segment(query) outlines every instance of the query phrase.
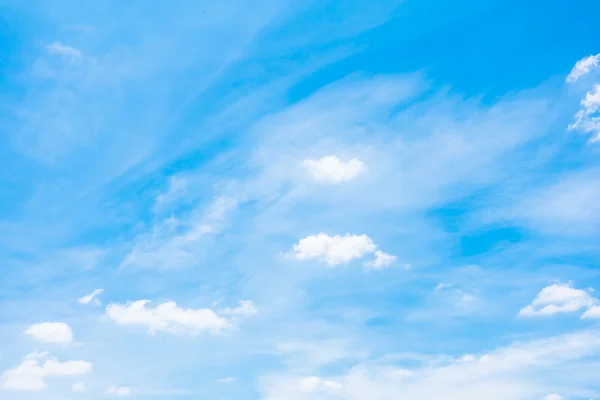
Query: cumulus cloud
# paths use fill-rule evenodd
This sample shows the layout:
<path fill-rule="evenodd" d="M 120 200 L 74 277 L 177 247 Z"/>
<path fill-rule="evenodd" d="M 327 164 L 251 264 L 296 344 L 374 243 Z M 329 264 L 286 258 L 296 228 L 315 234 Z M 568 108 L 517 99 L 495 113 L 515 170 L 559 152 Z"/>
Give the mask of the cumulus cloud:
<path fill-rule="evenodd" d="M 375 259 L 371 261 L 367 261 L 363 264 L 370 268 L 378 270 L 387 268 L 397 260 L 397 257 L 377 250 L 377 246 L 370 237 L 364 234 L 360 235 L 356 235 L 347 233 L 344 236 L 338 235 L 331 236 L 322 232 L 315 235 L 310 235 L 302 239 L 296 244 L 294 244 L 291 252 L 287 253 L 287 256 L 299 260 L 317 260 L 325 263 L 330 266 L 348 263 L 356 259 L 360 259 L 369 254 L 375 254 Z"/>
<path fill-rule="evenodd" d="M 78 393 L 83 393 L 87 391 L 85 384 L 83 382 L 79 382 L 72 385 L 72 391 Z"/>
<path fill-rule="evenodd" d="M 154 308 L 146 306 L 151 302 L 148 300 L 129 301 L 125 304 L 111 304 L 106 307 L 106 315 L 116 323 L 123 325 L 139 325 L 147 327 L 150 333 L 154 333 L 160 331 L 164 331 L 172 333 L 189 333 L 196 334 L 205 332 L 209 332 L 213 334 L 218 334 L 231 327 L 230 322 L 225 318 L 218 316 L 215 312 L 207 308 L 195 309 L 186 309 L 178 307 L 176 303 L 172 301 L 160 304 Z"/>
<path fill-rule="evenodd" d="M 577 61 L 575 65 L 567 77 L 566 80 L 567 83 L 573 83 L 577 81 L 581 77 L 587 74 L 594 69 L 598 67 L 600 60 L 600 54 L 595 55 L 591 55 L 582 59 Z"/>
<path fill-rule="evenodd" d="M 34 324 L 24 332 L 26 334 L 41 342 L 48 343 L 67 344 L 71 342 L 73 338 L 71 327 L 65 323 L 59 322 L 43 322 L 45 323 Z"/>
<path fill-rule="evenodd" d="M 377 247 L 370 237 L 366 235 L 352 235 L 348 233 L 343 236 L 339 235 L 331 236 L 325 233 L 319 233 L 319 234 L 307 236 L 294 245 L 290 256 L 299 260 L 309 260 L 314 259 L 322 261 L 331 266 L 347 263 L 355 259 L 361 258 L 367 254 L 373 253 Z"/>
<path fill-rule="evenodd" d="M 375 270 L 379 270 L 387 268 L 393 264 L 397 261 L 397 257 L 393 255 L 388 254 L 378 250 L 375 253 L 375 259 L 371 261 L 365 261 L 364 265 Z"/>
<path fill-rule="evenodd" d="M 105 394 L 112 396 L 124 397 L 131 396 L 132 394 L 132 390 L 128 387 L 119 387 L 115 385 L 108 387 Z"/>
<path fill-rule="evenodd" d="M 329 155 L 316 160 L 309 159 L 304 161 L 303 165 L 315 181 L 323 183 L 336 184 L 347 181 L 351 181 L 367 170 L 367 167 L 365 163 L 357 158 L 353 158 L 347 161 L 342 161 L 337 156 Z"/>
<path fill-rule="evenodd" d="M 92 366 L 89 362 L 83 361 L 72 361 L 60 362 L 55 359 L 50 359 L 41 364 L 39 360 L 27 358 L 16 368 L 5 371 L 2 376 L 2 387 L 9 390 L 20 391 L 38 391 L 47 387 L 46 378 L 60 376 L 74 376 L 87 374 L 92 371 Z"/>
<path fill-rule="evenodd" d="M 88 304 L 92 303 L 96 305 L 100 305 L 100 301 L 96 297 L 103 292 L 103 289 L 96 289 L 91 293 L 82 297 L 78 298 L 77 300 L 79 304 Z"/>
<path fill-rule="evenodd" d="M 221 311 L 220 314 L 230 316 L 248 316 L 253 315 L 259 313 L 255 306 L 253 302 L 249 300 L 243 300 L 239 302 L 239 306 L 235 308 L 227 308 Z"/>
<path fill-rule="evenodd" d="M 531 304 L 523 308 L 519 311 L 518 315 L 523 317 L 544 316 L 550 316 L 561 313 L 573 313 L 593 306 L 598 302 L 587 291 L 573 288 L 571 284 L 565 284 L 557 283 L 543 288 L 535 298 Z"/>

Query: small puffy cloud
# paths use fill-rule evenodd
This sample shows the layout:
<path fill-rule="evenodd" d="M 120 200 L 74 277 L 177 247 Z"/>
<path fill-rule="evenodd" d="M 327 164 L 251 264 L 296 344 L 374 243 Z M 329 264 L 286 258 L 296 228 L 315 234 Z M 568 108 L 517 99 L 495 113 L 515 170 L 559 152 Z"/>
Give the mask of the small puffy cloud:
<path fill-rule="evenodd" d="M 25 334 L 32 336 L 35 340 L 46 343 L 50 343 L 67 344 L 71 342 L 73 337 L 71 327 L 65 323 L 59 322 L 46 322 L 33 325 L 25 331 Z"/>
<path fill-rule="evenodd" d="M 364 262 L 364 266 L 377 270 L 385 269 L 396 261 L 398 257 L 377 250 L 377 246 L 370 237 L 364 234 L 360 235 L 355 235 L 347 233 L 344 236 L 338 235 L 331 236 L 322 232 L 315 235 L 311 235 L 301 239 L 298 243 L 293 245 L 292 250 L 286 256 L 299 260 L 316 260 L 324 262 L 330 266 L 348 263 L 356 259 L 360 259 L 369 254 L 374 254 L 376 259 Z M 405 268 L 411 267 L 407 264 Z"/>
<path fill-rule="evenodd" d="M 222 384 L 227 384 L 234 383 L 236 380 L 236 378 L 232 377 L 227 377 L 225 378 L 219 379 L 218 382 Z"/>
<path fill-rule="evenodd" d="M 587 74 L 594 69 L 598 67 L 600 60 L 600 54 L 595 55 L 591 55 L 582 59 L 577 62 L 567 77 L 566 80 L 567 83 L 574 83 L 581 77 Z"/>
<path fill-rule="evenodd" d="M 103 289 L 96 289 L 91 293 L 82 297 L 78 298 L 77 300 L 79 304 L 88 304 L 92 303 L 98 305 L 100 304 L 100 302 L 97 298 L 97 296 L 103 292 Z"/>
<path fill-rule="evenodd" d="M 83 393 L 87 391 L 85 384 L 83 382 L 79 382 L 72 385 L 72 391 L 78 393 Z"/>
<path fill-rule="evenodd" d="M 367 170 L 366 164 L 362 161 L 356 158 L 345 161 L 340 160 L 337 156 L 329 155 L 316 160 L 308 159 L 303 162 L 303 166 L 310 174 L 315 181 L 323 183 L 336 184 L 343 182 L 352 180 Z"/>
<path fill-rule="evenodd" d="M 375 259 L 371 261 L 365 261 L 364 265 L 375 270 L 379 270 L 387 268 L 397 261 L 397 257 L 393 255 L 388 254 L 378 250 L 375 253 Z"/>
<path fill-rule="evenodd" d="M 115 385 L 112 385 L 114 386 L 110 386 L 106 391 L 106 394 L 109 395 L 113 396 L 124 397 L 131 396 L 132 394 L 132 390 L 128 387 L 119 387 Z"/>
<path fill-rule="evenodd" d="M 561 313 L 572 313 L 583 309 L 592 307 L 597 301 L 587 291 L 573 288 L 571 284 L 565 284 L 557 283 L 543 288 L 535 298 L 531 304 L 521 309 L 518 315 L 523 317 L 544 316 L 549 316 Z"/>
<path fill-rule="evenodd" d="M 222 332 L 231 326 L 229 321 L 225 318 L 218 316 L 215 312 L 207 308 L 195 309 L 186 309 L 178 307 L 176 303 L 172 301 L 160 304 L 154 308 L 146 306 L 151 302 L 148 300 L 140 300 L 120 304 L 111 304 L 106 307 L 106 315 L 118 324 L 127 325 L 139 325 L 146 326 L 151 334 L 160 331 L 164 331 L 172 333 L 191 333 L 195 334 L 205 332 L 217 334 Z"/>
<path fill-rule="evenodd" d="M 2 375 L 1 386 L 6 389 L 17 391 L 38 391 L 47 387 L 46 378 L 57 376 L 74 376 L 88 374 L 92 369 L 92 365 L 85 361 L 72 361 L 60 362 L 54 359 L 48 360 L 42 364 L 38 360 L 25 357 L 27 358 L 16 368 L 5 371 Z"/>
<path fill-rule="evenodd" d="M 253 315 L 259 313 L 255 306 L 253 302 L 249 300 L 243 300 L 239 302 L 239 306 L 235 308 L 227 308 L 221 311 L 220 314 L 230 316 L 248 316 Z"/>
<path fill-rule="evenodd" d="M 324 233 L 319 234 L 307 236 L 294 245 L 290 256 L 299 260 L 309 260 L 314 259 L 323 261 L 328 265 L 332 266 L 347 263 L 355 259 L 361 258 L 367 254 L 373 253 L 377 247 L 368 235 L 352 235 L 348 233 L 343 236 L 338 235 L 330 236 Z"/>
<path fill-rule="evenodd" d="M 65 45 L 59 42 L 54 42 L 54 43 L 46 45 L 45 48 L 48 53 L 52 55 L 63 56 L 61 57 L 70 58 L 71 60 L 75 60 L 83 58 L 83 54 L 77 49 L 73 47 Z"/>

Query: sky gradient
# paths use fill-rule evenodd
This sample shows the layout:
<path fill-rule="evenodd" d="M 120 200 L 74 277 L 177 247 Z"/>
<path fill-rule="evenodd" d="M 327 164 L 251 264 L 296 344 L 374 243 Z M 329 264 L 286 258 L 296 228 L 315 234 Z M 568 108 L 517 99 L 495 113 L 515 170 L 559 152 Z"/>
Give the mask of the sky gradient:
<path fill-rule="evenodd" d="M 600 3 L 589 0 L 514 0 L 244 1 L 35 1 L 0 1 L 0 400 L 196 399 L 201 400 L 581 400 L 600 399 L 600 123 Z"/>

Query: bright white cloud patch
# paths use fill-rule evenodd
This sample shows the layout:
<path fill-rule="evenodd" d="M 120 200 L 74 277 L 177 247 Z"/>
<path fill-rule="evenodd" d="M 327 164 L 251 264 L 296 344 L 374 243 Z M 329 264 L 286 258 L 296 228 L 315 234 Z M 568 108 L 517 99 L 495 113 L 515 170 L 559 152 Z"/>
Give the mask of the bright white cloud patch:
<path fill-rule="evenodd" d="M 368 235 L 355 235 L 347 234 L 343 236 L 338 235 L 330 236 L 324 233 L 320 233 L 315 235 L 307 236 L 294 245 L 290 255 L 299 260 L 308 260 L 315 259 L 320 260 L 331 266 L 347 263 L 355 259 L 361 258 L 365 255 L 374 252 L 377 247 Z"/>
<path fill-rule="evenodd" d="M 388 254 L 378 250 L 375 253 L 375 259 L 371 261 L 366 261 L 364 266 L 377 270 L 379 270 L 387 268 L 397 261 L 397 257 L 393 255 Z"/>
<path fill-rule="evenodd" d="M 195 309 L 186 309 L 178 307 L 176 303 L 171 301 L 161 304 L 154 308 L 146 306 L 151 302 L 148 300 L 140 300 L 127 303 L 123 305 L 119 304 L 111 304 L 106 307 L 106 315 L 118 324 L 127 325 L 139 325 L 147 327 L 150 333 L 154 333 L 158 331 L 164 331 L 174 333 L 198 333 L 209 332 L 213 334 L 217 334 L 222 332 L 231 326 L 228 320 L 219 316 L 213 311 L 207 308 Z"/>
<path fill-rule="evenodd" d="M 249 300 L 244 300 L 239 302 L 239 306 L 235 308 L 227 308 L 219 313 L 223 315 L 234 316 L 248 316 L 253 315 L 259 313 L 255 306 L 253 302 Z"/>
<path fill-rule="evenodd" d="M 598 67 L 600 60 L 600 54 L 595 55 L 591 55 L 580 60 L 576 63 L 574 67 L 569 74 L 566 79 L 566 83 L 573 83 L 577 81 L 581 77 L 587 74 L 594 69 Z"/>
<path fill-rule="evenodd" d="M 356 259 L 362 258 L 366 255 L 371 254 L 375 254 L 375 259 L 364 263 L 368 267 L 379 270 L 387 268 L 397 260 L 397 257 L 377 250 L 377 246 L 370 237 L 364 234 L 360 235 L 347 234 L 343 236 L 339 235 L 330 236 L 322 232 L 318 234 L 308 236 L 300 240 L 297 244 L 293 245 L 292 251 L 287 255 L 298 260 L 318 260 L 324 262 L 330 266 L 348 263 Z"/>
<path fill-rule="evenodd" d="M 91 293 L 82 297 L 78 298 L 77 300 L 79 304 L 88 304 L 92 303 L 98 305 L 100 304 L 100 302 L 97 298 L 97 296 L 103 292 L 103 289 L 96 289 Z"/>
<path fill-rule="evenodd" d="M 72 340 L 73 336 L 70 326 L 65 323 L 59 322 L 46 322 L 33 325 L 24 332 L 26 334 L 41 342 L 48 343 L 69 344 Z"/>
<path fill-rule="evenodd" d="M 132 390 L 128 387 L 119 387 L 115 385 L 112 386 L 111 386 L 106 390 L 106 394 L 112 396 L 124 397 L 131 396 L 132 394 Z"/>
<path fill-rule="evenodd" d="M 323 183 L 337 184 L 343 182 L 352 180 L 366 171 L 367 167 L 364 162 L 356 158 L 345 161 L 340 160 L 337 156 L 326 156 L 316 160 L 305 160 L 303 163 L 304 167 L 308 170 L 314 180 Z"/>
<path fill-rule="evenodd" d="M 518 315 L 523 317 L 544 316 L 549 316 L 561 313 L 572 313 L 583 309 L 591 307 L 598 302 L 586 291 L 573 288 L 571 284 L 564 284 L 559 283 L 543 288 L 535 298 L 531 304 L 521 309 Z"/>
<path fill-rule="evenodd" d="M 2 376 L 2 387 L 9 390 L 22 391 L 37 391 L 46 388 L 46 378 L 60 376 L 74 376 L 88 374 L 92 369 L 92 365 L 84 361 L 72 361 L 60 362 L 54 359 L 47 360 L 41 365 L 39 360 L 31 359 L 26 358 L 18 367 L 5 371 Z"/>
<path fill-rule="evenodd" d="M 87 391 L 85 384 L 83 382 L 79 382 L 72 385 L 72 391 L 78 393 L 83 393 Z"/>

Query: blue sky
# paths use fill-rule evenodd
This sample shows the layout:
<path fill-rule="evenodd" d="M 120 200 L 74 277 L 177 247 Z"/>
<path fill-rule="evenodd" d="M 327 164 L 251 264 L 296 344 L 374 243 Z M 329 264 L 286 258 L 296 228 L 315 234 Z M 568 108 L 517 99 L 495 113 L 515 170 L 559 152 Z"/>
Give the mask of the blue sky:
<path fill-rule="evenodd" d="M 17 1 L 0 1 L 0 280 L 0 399 L 58 399 L 363 400 L 479 399 L 492 400 L 586 400 L 600 398 L 600 293 L 600 58 L 598 2 L 462 0 L 298 1 L 267 0 L 150 2 L 39 0 L 33 5 Z"/>

